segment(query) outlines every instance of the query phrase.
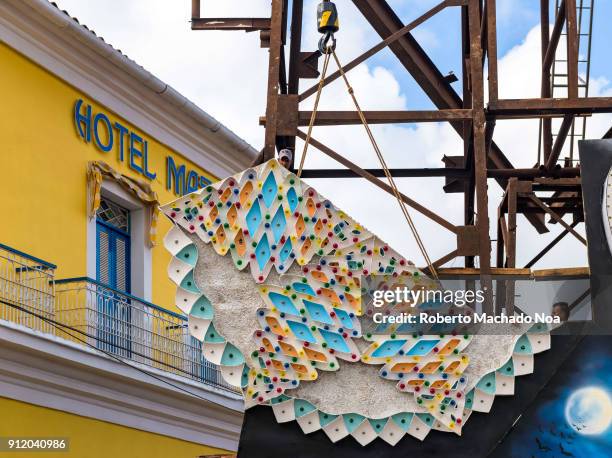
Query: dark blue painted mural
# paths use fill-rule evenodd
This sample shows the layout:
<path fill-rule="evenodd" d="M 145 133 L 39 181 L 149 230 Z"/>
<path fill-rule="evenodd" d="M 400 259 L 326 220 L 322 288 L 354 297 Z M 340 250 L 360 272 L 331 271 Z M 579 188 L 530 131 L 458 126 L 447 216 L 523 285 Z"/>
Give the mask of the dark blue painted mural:
<path fill-rule="evenodd" d="M 500 446 L 495 452 L 495 456 L 508 456 L 520 458 L 537 457 L 581 457 L 595 458 L 612 456 L 612 347 L 609 337 L 586 337 L 556 373 L 534 402 L 519 419 Z"/>

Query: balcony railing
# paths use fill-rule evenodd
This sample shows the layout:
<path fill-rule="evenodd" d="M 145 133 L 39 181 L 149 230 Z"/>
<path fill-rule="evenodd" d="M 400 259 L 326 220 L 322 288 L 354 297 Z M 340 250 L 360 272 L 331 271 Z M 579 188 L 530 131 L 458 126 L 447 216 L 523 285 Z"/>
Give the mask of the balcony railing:
<path fill-rule="evenodd" d="M 0 304 L 0 318 L 48 333 L 54 333 L 54 328 L 46 319 L 54 319 L 54 278 L 56 266 L 52 264 L 4 245 L 0 243 L 0 299 L 4 299 Z M 19 308 L 9 306 L 7 302 L 18 306 Z"/>
<path fill-rule="evenodd" d="M 86 277 L 58 280 L 53 279 L 55 266 L 0 244 L 0 318 L 86 346 L 96 348 L 114 356 L 185 377 L 229 391 L 236 390 L 224 381 L 218 367 L 203 358 L 199 341 L 190 335 L 187 325 L 187 317 L 164 309 L 134 296 L 108 287 L 92 279 Z"/>

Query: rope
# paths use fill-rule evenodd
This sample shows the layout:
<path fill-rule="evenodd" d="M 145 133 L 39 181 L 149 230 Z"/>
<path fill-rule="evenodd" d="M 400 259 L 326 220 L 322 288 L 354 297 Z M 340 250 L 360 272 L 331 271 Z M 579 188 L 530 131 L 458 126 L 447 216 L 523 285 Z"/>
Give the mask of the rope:
<path fill-rule="evenodd" d="M 307 135 L 304 145 L 303 151 L 301 156 L 300 163 L 297 174 L 298 177 L 301 177 L 304 165 L 305 160 L 310 142 L 313 128 L 323 87 L 326 74 L 328 69 L 331 53 L 327 52 L 325 55 L 323 69 L 316 94 L 316 97 L 308 128 Z"/>
<path fill-rule="evenodd" d="M 354 91 L 349 82 L 345 72 L 335 52 L 335 46 L 327 46 L 323 68 L 317 89 L 316 96 L 299 165 L 297 176 L 301 177 L 304 165 L 311 139 L 313 128 L 317 113 L 321 95 L 329 65 L 330 57 L 333 56 L 343 80 L 347 87 L 348 92 L 352 99 L 358 113 L 360 119 L 365 129 L 391 187 L 394 195 L 422 254 L 432 276 L 437 280 L 439 279 L 436 269 L 430 258 L 423 242 L 405 203 L 401 198 L 401 194 L 391 174 L 384 158 L 354 93 Z"/>
<path fill-rule="evenodd" d="M 349 82 L 345 72 L 336 54 L 334 49 L 332 49 L 332 54 L 337 65 L 340 73 L 347 87 L 348 92 L 352 99 L 358 113 L 360 119 L 365 129 L 375 151 L 400 207 L 423 256 L 433 277 L 438 280 L 437 272 L 428 254 L 424 244 L 415 225 L 404 201 L 402 200 L 401 195 L 389 170 L 385 160 L 363 113 L 352 88 Z M 309 135 L 306 141 L 309 142 Z"/>

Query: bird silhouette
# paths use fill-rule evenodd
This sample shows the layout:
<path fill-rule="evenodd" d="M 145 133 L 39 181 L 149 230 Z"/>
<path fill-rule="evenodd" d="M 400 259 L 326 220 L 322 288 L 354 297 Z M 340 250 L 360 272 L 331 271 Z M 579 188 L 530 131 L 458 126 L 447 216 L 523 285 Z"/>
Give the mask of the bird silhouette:
<path fill-rule="evenodd" d="M 546 445 L 542 444 L 542 443 L 538 437 L 536 437 L 535 440 L 538 446 L 539 450 L 546 452 L 552 451 L 552 449 Z"/>
<path fill-rule="evenodd" d="M 559 443 L 559 448 L 561 453 L 565 456 L 573 457 L 576 456 L 572 453 L 564 449 L 561 443 Z"/>

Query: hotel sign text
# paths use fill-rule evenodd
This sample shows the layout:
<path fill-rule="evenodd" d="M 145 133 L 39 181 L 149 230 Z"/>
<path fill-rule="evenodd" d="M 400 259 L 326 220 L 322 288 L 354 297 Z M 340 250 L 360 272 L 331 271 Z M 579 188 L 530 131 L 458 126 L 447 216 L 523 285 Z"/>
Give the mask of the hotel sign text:
<path fill-rule="evenodd" d="M 84 103 L 82 99 L 78 99 L 74 106 L 74 121 L 77 134 L 88 143 L 93 142 L 98 150 L 104 153 L 116 151 L 119 162 L 127 162 L 129 167 L 149 180 L 154 180 L 158 173 L 150 169 L 148 141 L 128 127 L 115 120 L 111 120 L 105 113 L 99 112 L 95 113 L 91 105 Z M 188 170 L 184 164 L 178 166 L 173 156 L 167 155 L 165 160 L 166 170 L 166 186 L 168 190 L 172 189 L 175 194 L 182 195 L 195 191 L 210 184 L 210 180 L 194 170 Z"/>

